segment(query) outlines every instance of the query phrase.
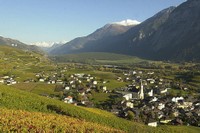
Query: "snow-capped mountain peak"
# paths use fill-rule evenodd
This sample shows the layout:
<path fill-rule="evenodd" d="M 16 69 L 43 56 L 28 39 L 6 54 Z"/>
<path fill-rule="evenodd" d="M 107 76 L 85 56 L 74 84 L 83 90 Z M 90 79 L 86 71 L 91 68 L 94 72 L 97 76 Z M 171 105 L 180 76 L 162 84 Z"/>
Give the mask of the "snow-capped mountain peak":
<path fill-rule="evenodd" d="M 61 41 L 59 42 L 39 42 L 31 43 L 31 45 L 35 45 L 41 47 L 48 47 L 46 48 L 51 47 L 56 44 L 64 44 L 68 41 Z"/>
<path fill-rule="evenodd" d="M 120 25 L 127 26 L 137 25 L 141 23 L 142 22 L 140 22 L 136 20 L 126 19 L 128 20 L 119 21 L 121 22 L 115 22 L 111 24 L 116 24 Z"/>

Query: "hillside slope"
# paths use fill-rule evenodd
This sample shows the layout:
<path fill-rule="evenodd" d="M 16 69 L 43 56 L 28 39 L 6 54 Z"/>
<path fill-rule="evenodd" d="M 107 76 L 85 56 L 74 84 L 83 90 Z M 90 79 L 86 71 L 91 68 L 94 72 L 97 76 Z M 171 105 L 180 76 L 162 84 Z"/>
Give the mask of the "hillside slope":
<path fill-rule="evenodd" d="M 0 46 L 0 76 L 4 76 L 5 75 L 9 76 L 14 75 L 17 79 L 19 81 L 23 81 L 26 79 L 31 79 L 35 77 L 35 73 L 53 68 L 54 68 L 54 65 L 52 65 L 49 59 L 48 59 L 43 55 L 35 52 L 23 50 L 14 47 L 6 46 Z"/>
<path fill-rule="evenodd" d="M 188 0 L 188 1 L 184 3 L 179 6 L 172 12 L 167 20 L 164 25 L 163 24 L 155 34 L 151 36 L 153 40 L 150 40 L 152 48 L 153 46 L 154 48 L 153 49 L 157 55 L 157 59 L 167 59 L 174 60 L 172 59 L 181 60 L 196 60 L 200 61 L 200 53 L 199 55 L 200 47 L 200 12 L 200 1 L 198 0 Z"/>
<path fill-rule="evenodd" d="M 33 52 L 43 53 L 43 51 L 38 47 L 34 45 L 28 45 L 17 40 L 9 38 L 5 38 L 1 36 L 0 37 L 0 45 L 4 45 L 11 46 L 22 50 L 35 51 Z"/>
<path fill-rule="evenodd" d="M 0 108 L 0 113 L 1 111 L 0 118 L 0 131 L 3 132 L 56 132 L 75 133 L 79 132 L 90 133 L 96 132 L 113 133 L 122 133 L 123 131 L 104 126 L 97 124 L 74 118 L 60 115 L 51 114 L 35 112 L 30 112 L 19 110 L 13 110 L 2 108 Z"/>
<path fill-rule="evenodd" d="M 138 132 L 143 133 L 150 132 L 148 133 L 155 132 L 167 132 L 165 133 L 172 132 L 176 132 L 195 133 L 199 132 L 200 128 L 190 127 L 181 126 L 179 127 L 167 126 L 163 126 L 156 128 L 147 127 L 147 126 L 137 123 L 129 121 L 119 118 L 112 114 L 102 110 L 82 107 L 71 105 L 57 100 L 44 97 L 34 94 L 22 91 L 17 90 L 7 86 L 0 85 L 0 108 L 5 108 L 17 110 L 24 110 L 32 112 L 42 112 L 46 113 L 59 114 L 68 116 L 81 119 L 86 121 L 100 124 L 104 126 L 108 126 L 114 128 L 119 129 L 130 132 Z M 51 118 L 48 119 L 55 118 L 55 116 L 49 115 L 46 116 Z M 36 119 L 40 114 L 34 113 L 32 114 L 36 115 Z M 35 122 L 33 122 L 33 126 L 37 126 L 39 125 L 34 125 Z M 27 113 L 27 117 L 31 114 Z M 47 126 L 47 130 L 49 130 L 48 125 Z M 11 112 L 15 112 L 16 111 L 11 111 Z M 9 113 L 10 111 L 8 111 L 8 115 Z M 68 129 L 73 130 L 73 126 L 72 129 Z M 62 121 L 58 121 L 61 122 L 62 124 Z"/>
<path fill-rule="evenodd" d="M 119 38 L 120 42 L 118 44 L 122 47 L 123 44 L 124 49 L 131 49 L 127 53 L 131 55 L 136 55 L 140 57 L 153 59 L 158 60 L 173 60 L 180 61 L 184 60 L 188 61 L 193 60 L 200 60 L 200 53 L 199 55 L 200 47 L 200 36 L 199 38 L 200 30 L 200 0 L 189 0 L 176 7 L 177 8 L 172 7 L 162 11 L 151 18 L 147 20 L 140 25 L 135 28 L 130 29 L 128 32 L 123 35 L 124 37 Z"/>
<path fill-rule="evenodd" d="M 87 108 L 80 107 L 69 104 L 56 100 L 40 96 L 39 95 L 21 91 L 15 89 L 8 86 L 2 86 L 1 84 L 0 89 L 0 96 L 1 98 L 0 103 L 0 107 L 5 107 L 9 109 L 17 109 L 29 111 L 34 112 L 44 112 L 49 113 L 60 114 L 86 120 L 115 128 L 121 129 L 125 131 L 126 131 L 130 130 L 133 125 L 133 128 L 143 127 L 143 125 L 137 124 L 133 124 L 130 122 L 124 119 L 118 118 L 115 116 L 105 111 L 100 111 L 103 113 L 99 113 L 98 109 L 91 111 L 87 110 Z"/>

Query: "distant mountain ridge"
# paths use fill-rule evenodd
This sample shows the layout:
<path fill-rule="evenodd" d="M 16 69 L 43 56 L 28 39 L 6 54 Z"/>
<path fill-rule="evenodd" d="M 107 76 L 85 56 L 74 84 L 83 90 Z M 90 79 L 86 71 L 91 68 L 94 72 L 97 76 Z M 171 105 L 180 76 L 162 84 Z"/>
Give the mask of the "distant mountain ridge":
<path fill-rule="evenodd" d="M 5 38 L 1 36 L 0 37 L 0 45 L 6 45 L 20 49 L 25 50 L 37 52 L 42 53 L 44 52 L 38 47 L 34 45 L 28 45 L 21 42 L 17 40 L 9 38 Z"/>
<path fill-rule="evenodd" d="M 95 32 L 86 37 L 78 38 L 62 46 L 55 49 L 50 52 L 52 54 L 63 54 L 87 52 L 110 52 L 114 53 L 132 55 L 148 59 L 159 60 L 170 60 L 181 61 L 188 60 L 186 61 L 195 60 L 200 61 L 200 12 L 200 0 L 189 0 L 176 7 L 170 7 L 158 13 L 140 24 L 137 25 L 126 30 L 122 30 L 119 34 L 115 34 L 111 36 L 107 33 L 116 33 L 111 31 L 106 28 L 99 29 Z"/>
<path fill-rule="evenodd" d="M 97 29 L 96 31 L 85 37 L 82 37 L 76 38 L 73 40 L 61 46 L 50 51 L 51 54 L 65 54 L 77 52 L 82 49 L 89 44 L 102 39 L 108 38 L 122 34 L 129 30 L 131 28 L 135 26 L 141 22 L 130 20 L 126 20 L 118 23 L 113 23 L 107 24 L 101 28 Z"/>
<path fill-rule="evenodd" d="M 47 48 L 53 47 L 57 45 L 62 45 L 68 42 L 66 41 L 52 42 L 48 42 L 42 41 L 44 42 L 38 42 L 30 43 L 31 45 L 35 45 L 39 47 L 44 48 L 44 47 Z"/>

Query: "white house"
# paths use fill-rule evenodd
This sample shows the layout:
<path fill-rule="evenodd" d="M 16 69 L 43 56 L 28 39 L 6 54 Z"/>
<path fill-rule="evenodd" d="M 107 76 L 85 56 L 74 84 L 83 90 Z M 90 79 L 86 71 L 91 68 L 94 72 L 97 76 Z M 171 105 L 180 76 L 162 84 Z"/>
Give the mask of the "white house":
<path fill-rule="evenodd" d="M 167 88 L 165 89 L 160 91 L 161 94 L 166 93 L 167 93 L 168 89 Z"/>
<path fill-rule="evenodd" d="M 179 116 L 179 112 L 177 111 L 176 111 L 172 114 L 176 117 L 178 117 Z"/>
<path fill-rule="evenodd" d="M 4 79 L 0 79 L 0 83 L 4 83 Z"/>
<path fill-rule="evenodd" d="M 107 83 L 107 81 L 103 81 L 103 84 Z"/>
<path fill-rule="evenodd" d="M 164 79 L 159 79 L 160 82 L 164 81 L 162 80 Z"/>
<path fill-rule="evenodd" d="M 155 72 L 149 72 L 146 74 L 151 75 L 155 74 L 153 73 Z"/>
<path fill-rule="evenodd" d="M 75 74 L 76 77 L 82 78 L 84 75 L 83 73 L 79 74 Z"/>
<path fill-rule="evenodd" d="M 106 92 L 107 91 L 107 87 L 105 86 L 102 87 L 103 92 Z"/>
<path fill-rule="evenodd" d="M 61 80 L 57 80 L 56 83 L 59 84 L 63 84 L 63 81 Z"/>
<path fill-rule="evenodd" d="M 41 78 L 40 80 L 39 78 L 39 82 L 44 82 L 45 80 Z"/>
<path fill-rule="evenodd" d="M 184 98 L 182 97 L 173 97 L 172 100 L 172 102 L 176 102 L 176 103 L 180 100 L 184 100 Z"/>
<path fill-rule="evenodd" d="M 157 127 L 157 122 L 149 122 L 148 125 L 149 126 L 153 127 Z"/>
<path fill-rule="evenodd" d="M 17 84 L 17 81 L 12 80 L 11 84 Z"/>
<path fill-rule="evenodd" d="M 72 84 L 75 82 L 73 81 L 68 82 L 71 84 Z"/>
<path fill-rule="evenodd" d="M 66 85 L 65 90 L 70 90 L 70 88 L 71 87 L 67 86 Z"/>
<path fill-rule="evenodd" d="M 72 88 L 76 88 L 76 85 L 74 84 L 71 85 Z"/>
<path fill-rule="evenodd" d="M 154 84 L 155 82 L 154 78 L 153 80 L 150 80 L 150 84 Z"/>
<path fill-rule="evenodd" d="M 150 78 L 148 78 L 147 81 L 154 81 L 154 79 Z"/>
<path fill-rule="evenodd" d="M 165 120 L 161 120 L 160 123 L 166 124 L 172 121 L 171 119 L 167 119 Z"/>
<path fill-rule="evenodd" d="M 12 85 L 17 83 L 17 81 L 16 81 L 11 78 L 7 80 L 6 81 L 7 86 L 8 85 Z"/>
<path fill-rule="evenodd" d="M 159 103 L 158 108 L 159 110 L 163 110 L 161 109 L 165 108 L 165 104 L 161 103 Z"/>
<path fill-rule="evenodd" d="M 134 104 L 130 102 L 126 102 L 126 107 L 133 108 L 134 106 Z"/>
<path fill-rule="evenodd" d="M 78 93 L 82 96 L 86 95 L 85 94 L 85 91 L 83 91 Z"/>
<path fill-rule="evenodd" d="M 138 73 L 135 71 L 132 72 L 133 76 L 134 75 Z"/>
<path fill-rule="evenodd" d="M 123 79 L 120 77 L 117 78 L 118 82 L 119 81 Z"/>
<path fill-rule="evenodd" d="M 159 98 L 155 97 L 149 102 L 156 102 L 158 99 Z"/>
<path fill-rule="evenodd" d="M 39 77 L 40 77 L 40 74 L 37 74 L 34 76 Z"/>
<path fill-rule="evenodd" d="M 148 94 L 151 98 L 153 96 L 153 92 L 152 88 L 150 92 L 148 92 Z"/>
<path fill-rule="evenodd" d="M 93 81 L 93 84 L 96 85 L 97 85 L 97 81 Z"/>
<path fill-rule="evenodd" d="M 126 100 L 128 100 L 132 99 L 132 93 L 129 93 L 123 96 Z"/>
<path fill-rule="evenodd" d="M 65 98 L 64 101 L 66 103 L 73 103 L 73 97 L 69 96 Z"/>
<path fill-rule="evenodd" d="M 192 107 L 192 104 L 194 103 L 190 102 L 183 102 L 183 104 L 179 104 L 178 107 L 181 108 L 185 108 Z"/>
<path fill-rule="evenodd" d="M 7 76 L 4 76 L 3 79 L 9 79 L 11 77 Z"/>

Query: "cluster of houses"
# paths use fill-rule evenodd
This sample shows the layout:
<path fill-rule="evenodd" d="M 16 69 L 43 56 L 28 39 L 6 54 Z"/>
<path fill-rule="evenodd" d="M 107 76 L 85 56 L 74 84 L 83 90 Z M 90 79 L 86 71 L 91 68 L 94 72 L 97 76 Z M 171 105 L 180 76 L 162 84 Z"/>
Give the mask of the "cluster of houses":
<path fill-rule="evenodd" d="M 183 124 L 196 126 L 200 126 L 200 99 L 189 96 L 174 96 L 169 93 L 169 91 L 171 88 L 171 83 L 154 75 L 154 72 L 148 72 L 144 74 L 142 71 L 132 71 L 134 72 L 124 73 L 125 76 L 127 76 L 123 79 L 127 80 L 132 80 L 131 84 L 126 87 L 116 89 L 116 93 L 119 97 L 123 97 L 122 101 L 116 105 L 112 105 L 111 111 L 121 117 L 127 118 L 128 114 L 128 111 L 132 111 L 135 115 L 135 120 L 145 122 L 147 125 L 155 127 L 159 124 L 164 124 L 181 125 Z M 119 77 L 117 80 L 121 80 L 124 78 Z M 183 90 L 188 90 L 187 88 Z"/>
<path fill-rule="evenodd" d="M 87 106 L 88 107 L 94 107 L 94 103 L 90 99 L 92 94 L 91 92 L 95 90 L 96 92 L 111 93 L 117 95 L 117 98 L 123 99 L 119 102 L 110 104 L 108 110 L 120 117 L 127 118 L 129 110 L 134 113 L 134 121 L 140 121 L 145 122 L 147 125 L 155 127 L 159 124 L 163 124 L 180 125 L 185 124 L 187 125 L 200 126 L 200 99 L 191 96 L 179 95 L 171 95 L 171 91 L 175 82 L 160 78 L 155 72 L 133 71 L 122 70 L 120 76 L 115 79 L 119 82 L 126 82 L 127 86 L 115 89 L 114 91 L 110 91 L 106 86 L 108 81 L 100 80 L 89 74 L 77 73 L 66 76 L 63 69 L 61 73 L 51 73 L 50 75 L 46 75 L 43 73 L 39 73 L 35 75 L 37 80 L 29 79 L 23 82 L 27 83 L 32 82 L 39 82 L 49 84 L 54 84 L 58 85 L 65 95 L 62 99 L 63 102 L 70 104 Z M 13 77 L 5 76 L 0 78 L 0 83 L 10 85 L 18 83 L 16 82 Z M 181 86 L 180 88 L 187 92 L 189 90 L 187 86 Z"/>
<path fill-rule="evenodd" d="M 69 81 L 65 83 L 64 90 L 66 92 L 73 92 L 73 94 L 76 94 L 80 97 L 75 99 L 77 100 L 75 101 L 74 102 L 73 97 L 68 95 L 64 100 L 65 103 L 72 103 L 76 105 L 83 105 L 88 107 L 92 107 L 94 106 L 92 102 L 90 101 L 88 97 L 90 97 L 92 95 L 91 92 L 93 90 L 97 91 L 97 89 L 100 89 L 102 93 L 103 92 L 107 93 L 108 91 L 106 85 L 105 87 L 106 81 L 101 81 L 97 80 L 94 76 L 92 76 L 89 74 L 72 74 L 68 80 Z"/>
<path fill-rule="evenodd" d="M 95 90 L 95 91 L 100 88 L 101 92 L 108 93 L 108 91 L 106 85 L 107 82 L 106 81 L 102 81 L 95 79 L 97 78 L 89 74 L 79 73 L 72 74 L 67 76 L 67 75 L 60 73 L 62 74 L 55 73 L 50 76 L 46 76 L 45 74 L 39 73 L 35 75 L 37 76 L 38 82 L 50 84 L 53 84 L 60 85 L 60 91 L 61 89 L 64 93 L 65 94 L 62 100 L 66 103 L 68 103 L 76 105 L 81 105 L 89 107 L 93 107 L 94 106 L 92 102 L 87 98 L 91 96 L 91 90 Z M 77 95 L 75 97 L 71 96 L 73 95 Z"/>
<path fill-rule="evenodd" d="M 0 77 L 0 84 L 12 85 L 17 84 L 17 81 L 12 77 L 14 76 L 10 77 L 12 76 L 2 76 L 4 77 Z"/>
<path fill-rule="evenodd" d="M 123 71 L 123 75 L 121 77 L 117 77 L 116 81 L 122 82 L 126 82 L 127 86 L 120 88 L 116 88 L 114 93 L 124 99 L 120 103 L 112 104 L 110 108 L 110 111 L 117 115 L 121 117 L 127 118 L 128 111 L 132 111 L 135 115 L 134 121 L 141 121 L 146 123 L 147 125 L 155 127 L 159 124 L 165 124 L 180 125 L 185 124 L 189 125 L 200 126 L 200 100 L 196 99 L 192 97 L 181 96 L 174 96 L 169 93 L 172 87 L 172 82 L 165 79 L 160 78 L 154 72 L 132 71 Z M 63 100 L 66 103 L 78 105 L 83 105 L 89 107 L 95 106 L 89 98 L 91 94 L 91 90 L 95 90 L 99 87 L 100 91 L 106 93 L 113 93 L 106 88 L 106 81 L 97 81 L 97 79 L 89 74 L 71 74 L 67 79 L 63 73 L 58 76 L 57 72 L 51 76 L 46 77 L 40 74 L 36 74 L 39 82 L 45 82 L 48 84 L 58 84 L 62 85 L 64 92 L 67 92 Z M 72 93 L 79 95 L 79 98 L 71 96 Z M 186 91 L 189 89 L 185 86 L 186 87 L 182 87 Z"/>

